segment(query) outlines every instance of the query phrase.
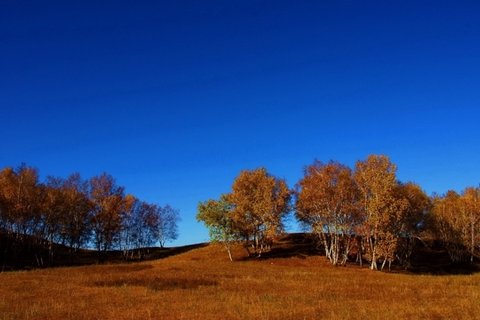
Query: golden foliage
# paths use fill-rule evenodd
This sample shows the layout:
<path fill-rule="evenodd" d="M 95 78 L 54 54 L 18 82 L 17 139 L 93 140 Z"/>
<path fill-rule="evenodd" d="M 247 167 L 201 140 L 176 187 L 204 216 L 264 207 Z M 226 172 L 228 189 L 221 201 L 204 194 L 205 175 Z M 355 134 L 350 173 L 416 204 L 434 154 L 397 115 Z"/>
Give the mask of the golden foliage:
<path fill-rule="evenodd" d="M 433 211 L 437 233 L 440 239 L 444 241 L 452 260 L 456 262 L 466 260 L 468 256 L 472 263 L 475 256 L 480 250 L 480 188 L 474 188 L 470 187 L 465 189 L 461 195 L 453 191 L 449 191 L 442 197 L 438 197 L 434 199 L 434 204 Z"/>
<path fill-rule="evenodd" d="M 291 193 L 285 181 L 268 174 L 265 168 L 261 168 L 250 171 L 244 169 L 234 181 L 232 188 L 232 192 L 227 195 L 227 199 L 233 206 L 231 217 L 236 226 L 241 226 L 241 231 L 246 240 L 253 239 L 253 244 L 256 251 L 260 254 L 264 249 L 268 248 L 272 239 L 283 230 L 282 218 L 285 216 L 289 209 L 289 204 Z"/>
<path fill-rule="evenodd" d="M 329 162 L 327 165 L 317 161 L 312 165 L 307 167 L 305 171 L 305 175 L 299 182 L 297 186 L 296 217 L 301 221 L 311 226 L 313 232 L 322 238 L 326 255 L 334 265 L 340 262 L 339 259 L 342 258 L 341 264 L 345 264 L 350 250 L 355 227 L 361 223 L 359 216 L 359 199 L 360 193 L 353 179 L 351 170 L 347 167 L 337 162 Z"/>

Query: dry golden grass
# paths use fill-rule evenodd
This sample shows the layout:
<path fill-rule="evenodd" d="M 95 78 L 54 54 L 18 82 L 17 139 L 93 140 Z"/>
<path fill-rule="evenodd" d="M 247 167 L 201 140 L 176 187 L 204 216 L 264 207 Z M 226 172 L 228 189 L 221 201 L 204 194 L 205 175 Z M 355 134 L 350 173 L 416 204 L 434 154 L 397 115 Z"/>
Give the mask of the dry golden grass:
<path fill-rule="evenodd" d="M 374 272 L 353 267 L 331 267 L 322 257 L 282 258 L 253 261 L 239 261 L 230 263 L 226 254 L 219 246 L 209 246 L 166 259 L 139 263 L 89 266 L 6 273 L 0 274 L 0 319 L 321 319 L 480 319 L 480 274 L 447 276 L 425 276 Z M 238 248 L 234 254 L 238 259 L 244 253 Z"/>

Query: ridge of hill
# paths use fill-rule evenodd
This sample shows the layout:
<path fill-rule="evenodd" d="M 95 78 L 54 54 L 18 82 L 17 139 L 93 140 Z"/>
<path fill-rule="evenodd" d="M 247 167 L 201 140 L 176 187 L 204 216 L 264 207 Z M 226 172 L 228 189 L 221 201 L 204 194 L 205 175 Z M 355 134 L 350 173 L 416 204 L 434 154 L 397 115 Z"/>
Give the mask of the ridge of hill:
<path fill-rule="evenodd" d="M 88 249 L 73 250 L 69 247 L 58 244 L 52 243 L 50 248 L 33 237 L 29 236 L 20 237 L 10 234 L 0 233 L 0 271 L 4 271 L 53 267 L 91 265 L 101 263 L 119 263 L 155 260 L 177 255 L 206 246 L 209 243 L 201 243 L 175 247 L 151 247 L 125 251 L 119 250 L 113 250 L 104 252 Z M 455 264 L 451 262 L 447 252 L 440 242 L 433 240 L 427 241 L 417 241 L 409 270 L 403 268 L 397 265 L 393 266 L 392 272 L 405 272 L 427 274 L 469 274 L 480 271 L 479 263 L 473 265 L 469 263 Z M 304 259 L 309 256 L 323 256 L 323 248 L 316 242 L 311 234 L 305 233 L 287 233 L 277 239 L 269 252 L 265 252 L 260 258 L 246 255 L 246 251 L 242 250 L 242 246 L 238 244 L 236 260 L 269 260 L 294 257 Z M 217 254 L 223 258 L 223 250 L 220 245 Z M 356 263 L 350 261 L 347 266 L 354 267 L 359 267 Z"/>
<path fill-rule="evenodd" d="M 67 246 L 55 243 L 50 243 L 32 236 L 19 236 L 19 235 L 0 232 L 0 271 L 25 270 L 40 268 L 91 265 L 102 263 L 120 263 L 160 259 L 179 254 L 207 245 L 207 243 L 202 243 L 173 247 L 150 247 L 131 250 L 119 250 L 99 251 L 92 249 L 79 248 L 75 250 Z"/>

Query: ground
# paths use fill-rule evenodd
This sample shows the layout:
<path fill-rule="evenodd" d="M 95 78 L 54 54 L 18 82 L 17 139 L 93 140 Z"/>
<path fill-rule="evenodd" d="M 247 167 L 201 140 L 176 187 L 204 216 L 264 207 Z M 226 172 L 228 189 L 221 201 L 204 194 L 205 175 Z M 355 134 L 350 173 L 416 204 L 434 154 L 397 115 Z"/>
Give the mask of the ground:
<path fill-rule="evenodd" d="M 200 247 L 193 247 L 188 251 L 162 259 L 131 263 L 121 263 L 0 273 L 0 319 L 321 319 L 480 319 L 480 273 L 456 275 L 437 275 L 376 272 L 350 265 L 346 267 L 334 267 L 328 264 L 324 257 L 299 251 L 295 254 L 278 255 L 263 259 L 245 259 L 245 252 L 239 247 L 234 250 L 235 263 L 229 262 L 227 253 L 218 244 Z"/>

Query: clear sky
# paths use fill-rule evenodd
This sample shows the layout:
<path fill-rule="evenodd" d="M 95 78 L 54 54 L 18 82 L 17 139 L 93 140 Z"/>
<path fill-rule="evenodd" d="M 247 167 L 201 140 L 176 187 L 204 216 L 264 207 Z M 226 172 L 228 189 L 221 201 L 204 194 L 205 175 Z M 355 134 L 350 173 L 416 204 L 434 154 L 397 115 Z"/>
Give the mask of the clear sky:
<path fill-rule="evenodd" d="M 291 188 L 302 175 L 302 169 L 316 158 L 325 161 L 334 159 L 349 165 L 369 154 L 387 154 L 398 166 L 400 180 L 417 182 L 429 193 L 462 188 L 480 183 L 480 5 L 478 1 L 223 1 L 40 1 L 0 0 L 0 167 L 15 166 L 23 162 L 38 168 L 43 178 L 48 175 L 65 176 L 77 171 L 87 178 L 105 171 L 113 175 L 127 191 L 146 201 L 171 205 L 181 212 L 179 245 L 208 240 L 207 230 L 195 220 L 197 203 L 229 191 L 233 180 L 240 170 L 264 166 L 273 174 L 286 179 Z"/>

